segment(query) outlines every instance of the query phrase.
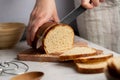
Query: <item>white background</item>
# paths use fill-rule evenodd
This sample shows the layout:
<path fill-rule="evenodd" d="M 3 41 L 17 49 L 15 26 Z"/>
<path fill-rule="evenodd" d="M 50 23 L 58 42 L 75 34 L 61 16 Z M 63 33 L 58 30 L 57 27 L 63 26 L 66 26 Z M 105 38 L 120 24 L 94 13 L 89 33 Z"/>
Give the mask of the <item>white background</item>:
<path fill-rule="evenodd" d="M 0 22 L 22 22 L 26 24 L 28 23 L 29 17 L 30 14 L 33 8 L 34 4 L 36 0 L 0 0 Z M 74 3 L 73 0 L 56 0 L 57 8 L 58 8 L 58 12 L 60 19 L 66 15 L 68 13 L 75 7 L 73 7 Z"/>

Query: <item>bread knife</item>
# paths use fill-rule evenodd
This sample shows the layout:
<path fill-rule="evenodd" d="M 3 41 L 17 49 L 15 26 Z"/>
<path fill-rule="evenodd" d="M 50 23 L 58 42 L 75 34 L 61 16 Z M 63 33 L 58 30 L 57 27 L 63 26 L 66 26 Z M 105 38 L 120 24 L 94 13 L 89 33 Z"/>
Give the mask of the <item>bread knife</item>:
<path fill-rule="evenodd" d="M 87 10 L 87 9 L 81 6 L 79 6 L 79 7 L 74 9 L 68 14 L 63 18 L 61 19 L 60 23 L 70 24 L 73 20 L 74 20 L 81 14 Z"/>
<path fill-rule="evenodd" d="M 71 22 L 77 18 L 77 16 L 78 16 L 87 10 L 85 9 L 87 8 L 85 8 L 81 6 L 79 6 L 79 7 L 74 9 L 67 15 L 59 22 L 61 23 L 70 24 Z M 32 44 L 35 44 L 35 47 L 36 47 L 36 44 L 34 43 Z M 34 49 L 34 46 L 32 46 L 33 47 Z"/>

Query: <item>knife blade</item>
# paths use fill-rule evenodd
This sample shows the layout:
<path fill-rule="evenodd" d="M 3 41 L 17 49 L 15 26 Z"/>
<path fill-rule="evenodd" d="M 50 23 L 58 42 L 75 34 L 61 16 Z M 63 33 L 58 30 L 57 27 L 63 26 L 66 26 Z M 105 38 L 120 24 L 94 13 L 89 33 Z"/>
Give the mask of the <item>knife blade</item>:
<path fill-rule="evenodd" d="M 74 9 L 67 15 L 63 18 L 61 19 L 60 23 L 70 24 L 71 22 L 77 18 L 77 16 L 78 16 L 87 10 L 87 9 L 81 6 L 79 6 L 79 7 Z"/>

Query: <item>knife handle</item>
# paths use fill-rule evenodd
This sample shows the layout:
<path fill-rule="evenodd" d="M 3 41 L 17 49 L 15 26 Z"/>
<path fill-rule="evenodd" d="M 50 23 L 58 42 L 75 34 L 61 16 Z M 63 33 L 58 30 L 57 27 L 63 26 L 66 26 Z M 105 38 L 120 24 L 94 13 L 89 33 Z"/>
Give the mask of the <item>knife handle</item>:
<path fill-rule="evenodd" d="M 63 18 L 60 22 L 63 23 L 69 24 L 70 23 L 78 17 L 76 16 L 78 16 L 87 10 L 85 9 L 87 8 L 82 7 L 84 6 L 79 6 L 79 7 L 72 10 L 68 15 Z"/>
<path fill-rule="evenodd" d="M 81 4 L 79 7 L 74 9 L 66 16 L 62 19 L 61 20 L 60 22 L 62 23 L 69 24 L 74 20 L 81 14 L 87 10 L 88 9 L 84 8 Z M 90 0 L 90 4 L 91 3 L 93 2 Z"/>

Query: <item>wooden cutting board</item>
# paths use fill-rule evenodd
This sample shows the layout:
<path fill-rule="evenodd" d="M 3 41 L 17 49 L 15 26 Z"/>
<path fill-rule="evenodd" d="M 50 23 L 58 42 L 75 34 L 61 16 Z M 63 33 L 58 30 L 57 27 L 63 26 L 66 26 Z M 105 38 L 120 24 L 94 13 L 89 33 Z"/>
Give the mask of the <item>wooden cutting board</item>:
<path fill-rule="evenodd" d="M 41 49 L 38 50 L 30 48 L 30 49 L 25 50 L 18 53 L 17 58 L 18 60 L 27 61 L 34 61 L 47 62 L 59 62 L 59 55 L 61 54 L 55 54 L 49 55 L 51 54 L 45 54 L 45 52 Z M 87 46 L 89 45 L 85 42 L 76 42 L 75 41 L 74 46 Z"/>
<path fill-rule="evenodd" d="M 17 58 L 18 60 L 29 61 L 34 61 L 47 62 L 58 62 L 59 60 L 59 55 L 52 55 L 46 54 L 43 52 L 41 52 L 37 50 L 31 48 L 29 49 L 28 49 L 19 53 L 18 52 Z"/>

